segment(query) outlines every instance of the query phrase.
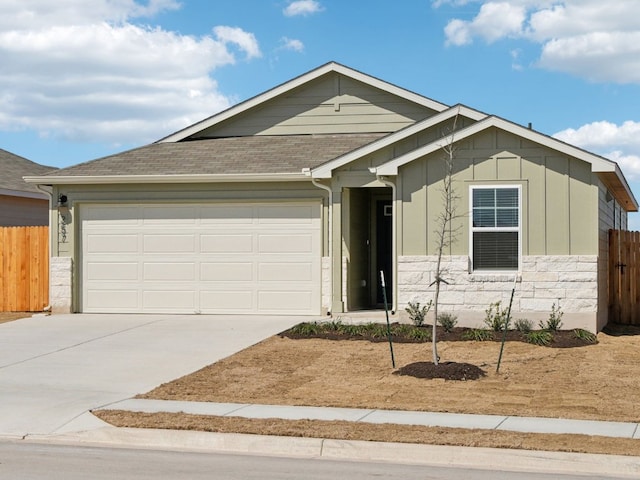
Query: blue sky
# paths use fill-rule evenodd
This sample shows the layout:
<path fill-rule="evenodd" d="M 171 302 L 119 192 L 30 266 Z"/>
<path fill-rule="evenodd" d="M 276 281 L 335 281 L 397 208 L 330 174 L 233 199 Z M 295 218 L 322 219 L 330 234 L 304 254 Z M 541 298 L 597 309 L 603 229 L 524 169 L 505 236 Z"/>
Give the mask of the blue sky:
<path fill-rule="evenodd" d="M 64 167 L 148 143 L 330 61 L 335 61 L 447 104 L 460 103 L 534 128 L 619 162 L 635 193 L 640 199 L 640 1 L 603 2 L 599 0 L 523 0 L 501 1 L 463 0 L 87 0 L 4 0 L 0 5 L 0 147 L 43 164 Z M 635 214 L 630 217 L 633 229 L 640 229 L 640 221 Z"/>

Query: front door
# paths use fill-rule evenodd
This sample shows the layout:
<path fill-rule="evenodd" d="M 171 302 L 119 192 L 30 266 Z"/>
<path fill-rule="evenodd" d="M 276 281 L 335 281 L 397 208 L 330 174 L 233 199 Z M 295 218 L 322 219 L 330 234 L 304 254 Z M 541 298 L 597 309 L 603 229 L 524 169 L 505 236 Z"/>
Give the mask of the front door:
<path fill-rule="evenodd" d="M 376 199 L 374 203 L 375 217 L 374 225 L 375 231 L 371 233 L 375 236 L 375 260 L 373 265 L 377 288 L 375 290 L 375 302 L 376 306 L 384 306 L 385 296 L 386 292 L 386 301 L 388 305 L 392 305 L 392 284 L 393 280 L 392 275 L 392 201 L 389 199 Z M 385 289 L 381 289 L 381 270 L 384 274 L 385 284 Z"/>

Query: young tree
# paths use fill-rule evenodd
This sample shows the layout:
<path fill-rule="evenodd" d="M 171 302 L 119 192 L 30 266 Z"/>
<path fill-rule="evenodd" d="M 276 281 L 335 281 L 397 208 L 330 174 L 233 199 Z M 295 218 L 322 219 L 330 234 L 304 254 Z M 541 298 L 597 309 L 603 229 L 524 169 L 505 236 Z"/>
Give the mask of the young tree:
<path fill-rule="evenodd" d="M 458 119 L 457 113 L 453 122 L 451 133 L 445 136 L 445 142 L 442 148 L 444 153 L 443 158 L 443 181 L 441 190 L 442 198 L 442 210 L 436 219 L 436 227 L 435 233 L 437 258 L 435 274 L 435 278 L 431 285 L 435 285 L 435 291 L 433 301 L 434 316 L 433 321 L 432 342 L 433 364 L 438 365 L 440 359 L 437 348 L 437 326 L 439 306 L 439 296 L 442 283 L 449 284 L 443 277 L 447 272 L 442 263 L 443 254 L 447 251 L 451 254 L 450 247 L 456 241 L 459 231 L 459 227 L 453 228 L 452 223 L 458 216 L 456 210 L 460 197 L 456 194 L 453 182 L 455 153 L 454 137 Z"/>

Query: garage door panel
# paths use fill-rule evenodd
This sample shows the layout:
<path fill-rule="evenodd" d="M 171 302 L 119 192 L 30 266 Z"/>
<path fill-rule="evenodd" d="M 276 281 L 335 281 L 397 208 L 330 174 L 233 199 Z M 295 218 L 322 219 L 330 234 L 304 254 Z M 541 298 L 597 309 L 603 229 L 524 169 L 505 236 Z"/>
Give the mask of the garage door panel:
<path fill-rule="evenodd" d="M 134 281 L 138 280 L 138 262 L 132 262 L 127 263 L 123 262 L 92 262 L 87 264 L 87 270 L 86 274 L 88 280 L 99 281 Z"/>
<path fill-rule="evenodd" d="M 85 311 L 92 312 L 114 311 L 121 312 L 134 312 L 139 310 L 139 298 L 137 289 L 130 289 L 130 290 L 114 288 L 102 288 L 99 290 L 88 290 L 86 293 Z"/>
<path fill-rule="evenodd" d="M 177 290 L 148 290 L 143 292 L 143 309 L 158 311 L 169 311 L 192 312 L 196 311 L 196 302 L 194 290 L 187 290 L 183 291 Z"/>
<path fill-rule="evenodd" d="M 211 291 L 203 290 L 200 294 L 200 304 L 202 313 L 214 313 L 219 311 L 224 312 L 235 311 L 239 312 L 243 311 L 247 312 L 251 312 L 255 310 L 253 304 L 253 292 L 249 290 L 240 291 L 236 290 L 220 291 Z"/>
<path fill-rule="evenodd" d="M 200 271 L 200 280 L 205 281 L 226 281 L 233 282 L 244 281 L 251 282 L 254 278 L 254 263 L 238 262 L 211 262 L 209 263 L 202 263 Z"/>
<path fill-rule="evenodd" d="M 140 209 L 138 206 L 119 206 L 115 209 L 113 205 L 90 205 L 83 209 L 82 219 L 85 224 L 89 226 L 107 227 L 114 226 L 135 226 L 139 223 Z"/>
<path fill-rule="evenodd" d="M 86 241 L 86 250 L 88 253 L 99 254 L 105 253 L 109 254 L 118 253 L 138 253 L 138 235 L 134 233 L 135 234 L 110 234 L 96 234 L 88 235 Z"/>
<path fill-rule="evenodd" d="M 193 262 L 187 263 L 165 262 L 155 262 L 153 263 L 144 263 L 143 278 L 146 281 L 171 281 L 173 282 L 188 281 L 192 282 L 196 280 L 196 264 Z"/>
<path fill-rule="evenodd" d="M 260 263 L 258 267 L 258 280 L 264 282 L 287 282 L 291 281 L 310 282 L 313 280 L 314 270 L 312 262 L 304 263 L 279 262 L 281 263 L 270 262 L 268 263 Z"/>
<path fill-rule="evenodd" d="M 148 225 L 193 225 L 196 223 L 197 211 L 195 206 L 178 205 L 172 206 L 162 205 L 156 206 L 147 206 L 142 209 L 142 216 L 143 224 Z"/>
<path fill-rule="evenodd" d="M 321 228 L 319 203 L 245 204 L 216 204 L 177 205 L 147 204 L 120 206 L 80 205 L 82 237 L 82 310 L 87 312 L 174 313 L 242 313 L 319 314 L 321 302 Z"/>
<path fill-rule="evenodd" d="M 258 207 L 258 213 L 257 217 L 260 224 L 271 225 L 284 225 L 288 226 L 295 225 L 309 226 L 312 222 L 315 215 L 311 206 L 289 205 L 275 205 L 273 206 L 264 206 Z"/>
<path fill-rule="evenodd" d="M 310 234 L 263 234 L 258 236 L 258 253 L 301 253 L 310 254 L 313 250 L 313 236 Z"/>
<path fill-rule="evenodd" d="M 180 253 L 196 253 L 196 238 L 194 234 L 182 235 L 160 234 L 150 234 L 143 237 L 144 247 L 144 253 L 165 253 L 169 254 Z"/>
<path fill-rule="evenodd" d="M 205 206 L 201 207 L 200 216 L 200 221 L 202 225 L 251 225 L 254 221 L 254 209 L 250 206 L 235 206 L 213 205 L 211 206 Z"/>
<path fill-rule="evenodd" d="M 253 240 L 253 235 L 249 233 L 249 234 L 238 235 L 230 234 L 202 234 L 200 238 L 200 251 L 203 253 L 250 253 L 254 251 Z"/>
<path fill-rule="evenodd" d="M 291 290 L 289 291 L 260 291 L 258 295 L 258 309 L 262 311 L 281 311 L 285 304 L 287 309 L 294 313 L 309 311 L 312 307 L 313 301 L 313 294 L 308 291 L 301 291 Z"/>

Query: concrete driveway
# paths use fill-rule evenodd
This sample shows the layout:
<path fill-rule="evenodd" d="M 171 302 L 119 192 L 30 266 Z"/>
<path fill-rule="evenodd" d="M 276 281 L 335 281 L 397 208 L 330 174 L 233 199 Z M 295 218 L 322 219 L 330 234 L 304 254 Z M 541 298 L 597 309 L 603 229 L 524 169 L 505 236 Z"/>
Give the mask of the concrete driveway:
<path fill-rule="evenodd" d="M 125 399 L 203 367 L 283 330 L 310 317 L 292 317 L 184 315 L 101 315 L 76 314 L 70 315 L 37 316 L 0 325 L 0 436 L 21 437 L 32 434 L 43 435 L 90 429 L 105 425 L 86 412 L 92 409 Z"/>

